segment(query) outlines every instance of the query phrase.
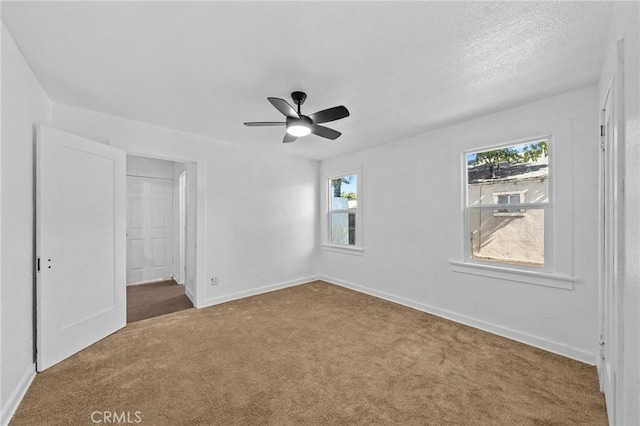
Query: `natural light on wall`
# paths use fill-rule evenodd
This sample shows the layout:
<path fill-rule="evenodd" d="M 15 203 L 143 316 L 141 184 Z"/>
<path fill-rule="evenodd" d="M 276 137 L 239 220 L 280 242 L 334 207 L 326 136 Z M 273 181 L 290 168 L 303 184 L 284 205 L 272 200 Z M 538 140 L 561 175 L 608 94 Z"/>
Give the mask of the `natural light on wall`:
<path fill-rule="evenodd" d="M 466 153 L 467 203 L 465 220 L 469 238 L 467 251 L 471 260 L 497 262 L 524 266 L 543 267 L 545 263 L 545 212 L 549 206 L 549 176 L 548 139 L 541 139 L 515 145 L 501 146 L 488 150 Z"/>

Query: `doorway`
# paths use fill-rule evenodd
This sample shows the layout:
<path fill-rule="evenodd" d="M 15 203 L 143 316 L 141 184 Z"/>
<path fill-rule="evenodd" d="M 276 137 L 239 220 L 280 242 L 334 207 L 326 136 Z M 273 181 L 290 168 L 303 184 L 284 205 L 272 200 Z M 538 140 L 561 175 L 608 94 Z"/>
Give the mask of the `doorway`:
<path fill-rule="evenodd" d="M 127 160 L 127 292 L 127 323 L 149 318 L 194 307 L 185 292 L 187 255 L 185 250 L 186 240 L 187 205 L 186 201 L 187 181 L 187 166 L 183 163 L 174 161 L 128 155 Z"/>
<path fill-rule="evenodd" d="M 127 151 L 88 139 L 45 125 L 38 125 L 36 143 L 36 243 L 36 370 L 43 371 L 125 326 L 127 314 L 126 255 L 127 154 L 150 159 L 157 158 L 180 163 L 185 171 L 184 220 L 185 270 L 183 289 L 190 302 L 197 307 L 203 306 L 205 273 L 206 202 L 207 198 L 206 161 L 199 155 L 160 148 L 156 146 L 129 146 Z"/>

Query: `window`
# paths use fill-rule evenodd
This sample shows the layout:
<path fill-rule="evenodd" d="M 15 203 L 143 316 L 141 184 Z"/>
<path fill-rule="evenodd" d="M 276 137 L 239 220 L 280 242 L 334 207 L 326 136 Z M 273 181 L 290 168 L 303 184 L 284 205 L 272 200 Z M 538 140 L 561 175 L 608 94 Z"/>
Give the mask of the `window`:
<path fill-rule="evenodd" d="M 503 205 L 513 205 L 520 204 L 520 202 L 521 194 L 517 193 L 519 194 L 512 194 L 498 195 L 498 204 Z"/>
<path fill-rule="evenodd" d="M 356 230 L 358 225 L 357 220 L 358 196 L 358 174 L 351 174 L 342 176 L 334 177 L 329 179 L 328 190 L 328 207 L 328 221 L 329 243 L 336 245 L 354 246 L 358 243 Z"/>
<path fill-rule="evenodd" d="M 511 266 L 542 268 L 546 267 L 544 247 L 548 247 L 548 226 L 550 215 L 548 138 L 507 145 L 498 146 L 487 150 L 478 150 L 466 153 L 466 190 L 465 227 L 468 240 L 464 243 L 468 261 L 501 263 Z"/>
<path fill-rule="evenodd" d="M 515 206 L 516 206 L 524 202 L 524 194 L 526 190 L 522 191 L 507 193 L 501 192 L 493 193 L 495 203 L 501 206 L 506 206 L 506 208 L 500 208 L 494 211 L 493 215 L 497 217 L 500 216 L 524 216 L 525 210 L 521 209 L 514 210 L 509 208 Z"/>

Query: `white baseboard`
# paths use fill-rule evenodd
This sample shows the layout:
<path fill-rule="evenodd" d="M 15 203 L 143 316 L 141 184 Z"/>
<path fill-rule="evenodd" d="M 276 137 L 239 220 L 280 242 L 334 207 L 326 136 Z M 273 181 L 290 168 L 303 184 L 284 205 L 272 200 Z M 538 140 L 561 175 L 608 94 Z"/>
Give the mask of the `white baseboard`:
<path fill-rule="evenodd" d="M 244 298 L 277 290 L 308 283 L 320 279 L 317 277 L 306 277 L 286 282 L 273 284 L 245 291 L 230 294 L 218 297 L 205 299 L 203 305 L 197 308 L 202 308 Z"/>
<path fill-rule="evenodd" d="M 321 276 L 317 279 L 333 284 L 399 304 L 405 306 L 450 320 L 535 347 L 591 365 L 596 365 L 596 355 L 564 344 L 552 341 L 497 325 L 445 310 L 384 292 L 367 288 L 363 286 L 347 282 L 336 278 L 325 276 Z"/>
<path fill-rule="evenodd" d="M 1 422 L 1 426 L 6 426 L 10 421 L 27 391 L 28 390 L 36 375 L 36 366 L 35 363 L 30 365 L 11 395 L 4 407 L 2 407 Z"/>
<path fill-rule="evenodd" d="M 189 299 L 193 305 L 194 306 L 196 306 L 196 299 L 194 294 L 185 284 L 184 286 L 185 294 Z"/>

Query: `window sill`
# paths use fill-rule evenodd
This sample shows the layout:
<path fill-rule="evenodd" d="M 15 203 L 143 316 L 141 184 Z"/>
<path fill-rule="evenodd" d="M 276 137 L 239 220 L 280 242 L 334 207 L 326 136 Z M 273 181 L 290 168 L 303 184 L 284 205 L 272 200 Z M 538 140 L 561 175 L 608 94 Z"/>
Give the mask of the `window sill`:
<path fill-rule="evenodd" d="M 329 244 L 322 244 L 321 247 L 323 250 L 328 251 L 347 254 L 351 255 L 362 256 L 364 251 L 363 247 L 351 246 L 345 246 Z"/>
<path fill-rule="evenodd" d="M 574 283 L 577 278 L 525 270 L 521 270 L 505 267 L 477 264 L 468 262 L 450 261 L 450 264 L 454 272 L 469 274 L 513 281 L 543 286 L 570 290 L 574 290 Z"/>

